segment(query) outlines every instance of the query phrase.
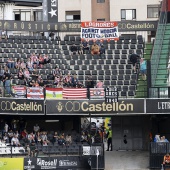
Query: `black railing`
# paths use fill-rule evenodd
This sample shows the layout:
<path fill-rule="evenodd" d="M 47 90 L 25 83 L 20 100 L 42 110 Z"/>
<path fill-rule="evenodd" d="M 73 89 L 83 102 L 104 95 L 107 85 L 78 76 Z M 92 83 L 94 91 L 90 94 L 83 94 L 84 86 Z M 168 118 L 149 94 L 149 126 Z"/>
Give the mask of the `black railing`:
<path fill-rule="evenodd" d="M 150 168 L 162 168 L 163 160 L 164 156 L 168 153 L 170 153 L 170 143 L 160 142 L 151 142 L 150 145 Z"/>
<path fill-rule="evenodd" d="M 148 90 L 148 96 L 146 97 L 151 98 L 170 98 L 170 87 L 150 87 Z"/>

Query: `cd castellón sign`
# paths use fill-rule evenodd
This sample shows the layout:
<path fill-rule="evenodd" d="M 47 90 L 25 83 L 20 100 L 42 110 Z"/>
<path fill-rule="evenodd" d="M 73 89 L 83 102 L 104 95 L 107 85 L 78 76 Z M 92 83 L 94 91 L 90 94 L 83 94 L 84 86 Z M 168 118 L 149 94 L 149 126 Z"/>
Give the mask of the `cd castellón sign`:
<path fill-rule="evenodd" d="M 60 114 L 87 114 L 90 112 L 93 114 L 98 114 L 107 113 L 111 114 L 122 113 L 120 114 L 127 113 L 144 113 L 144 99 L 130 99 L 126 100 L 120 100 L 119 102 L 115 103 L 105 103 L 105 101 L 101 100 L 46 100 L 46 113 L 47 115 Z"/>

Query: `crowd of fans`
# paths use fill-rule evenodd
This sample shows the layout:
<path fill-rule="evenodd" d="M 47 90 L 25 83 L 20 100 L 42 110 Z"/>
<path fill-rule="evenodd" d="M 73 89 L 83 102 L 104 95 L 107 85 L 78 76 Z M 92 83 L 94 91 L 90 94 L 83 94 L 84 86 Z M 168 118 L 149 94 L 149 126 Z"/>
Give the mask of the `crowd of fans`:
<path fill-rule="evenodd" d="M 165 137 L 165 136 L 160 137 L 160 135 L 158 133 L 156 136 L 155 134 L 154 141 L 155 142 L 169 142 Z"/>

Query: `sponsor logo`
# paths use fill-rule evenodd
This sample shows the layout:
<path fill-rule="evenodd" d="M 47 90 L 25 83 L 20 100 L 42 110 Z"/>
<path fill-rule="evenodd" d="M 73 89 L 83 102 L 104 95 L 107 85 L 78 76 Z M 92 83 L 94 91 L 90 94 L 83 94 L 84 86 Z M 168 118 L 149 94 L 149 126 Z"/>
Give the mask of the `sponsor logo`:
<path fill-rule="evenodd" d="M 18 103 L 15 101 L 1 101 L 0 104 L 0 109 L 3 111 L 41 111 L 43 110 L 43 106 L 42 105 L 37 103 L 38 102 L 30 102 Z"/>
<path fill-rule="evenodd" d="M 27 161 L 28 165 L 23 167 L 25 168 L 24 169 L 30 170 L 35 168 L 35 165 L 32 165 L 32 161 L 30 159 Z"/>
<path fill-rule="evenodd" d="M 41 169 L 56 169 L 57 165 L 57 159 L 52 160 L 48 161 L 41 158 L 37 158 L 37 165 L 41 167 Z"/>
<path fill-rule="evenodd" d="M 64 160 L 60 160 L 59 162 L 59 166 L 77 166 L 78 165 L 77 161 Z"/>
<path fill-rule="evenodd" d="M 59 113 L 60 112 L 63 110 L 63 106 L 62 102 L 58 102 L 56 106 L 56 107 Z"/>
<path fill-rule="evenodd" d="M 65 104 L 65 105 L 61 102 L 57 102 L 56 107 L 59 112 L 60 112 L 65 108 L 66 111 L 69 112 L 77 112 L 81 111 L 86 112 L 92 111 L 90 112 L 95 112 L 108 111 L 106 112 L 117 111 L 117 112 L 119 111 L 123 112 L 128 111 L 133 112 L 134 110 L 134 104 L 132 103 L 124 103 L 124 101 L 123 101 L 120 103 L 107 103 L 103 102 L 99 104 L 99 103 L 96 104 L 90 103 L 87 101 L 82 102 L 76 101 L 67 101 Z"/>

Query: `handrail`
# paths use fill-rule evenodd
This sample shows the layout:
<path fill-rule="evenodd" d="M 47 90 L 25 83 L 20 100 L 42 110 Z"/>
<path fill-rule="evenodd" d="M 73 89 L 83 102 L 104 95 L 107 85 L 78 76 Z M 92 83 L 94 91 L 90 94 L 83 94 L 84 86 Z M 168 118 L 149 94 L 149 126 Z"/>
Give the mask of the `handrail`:
<path fill-rule="evenodd" d="M 156 81 L 156 76 L 158 71 L 158 67 L 160 59 L 161 53 L 163 42 L 164 36 L 161 36 L 159 39 L 160 34 L 163 35 L 164 35 L 166 27 L 167 21 L 167 13 L 166 8 L 164 12 L 163 10 L 164 6 L 168 7 L 167 6 L 167 0 L 164 0 L 162 3 L 160 18 L 158 24 L 158 29 L 156 34 L 156 38 L 152 53 L 151 62 L 151 78 L 152 86 L 154 86 Z M 159 31 L 159 26 L 161 26 L 161 28 Z M 158 46 L 155 44 L 159 44 L 159 46 Z"/>

